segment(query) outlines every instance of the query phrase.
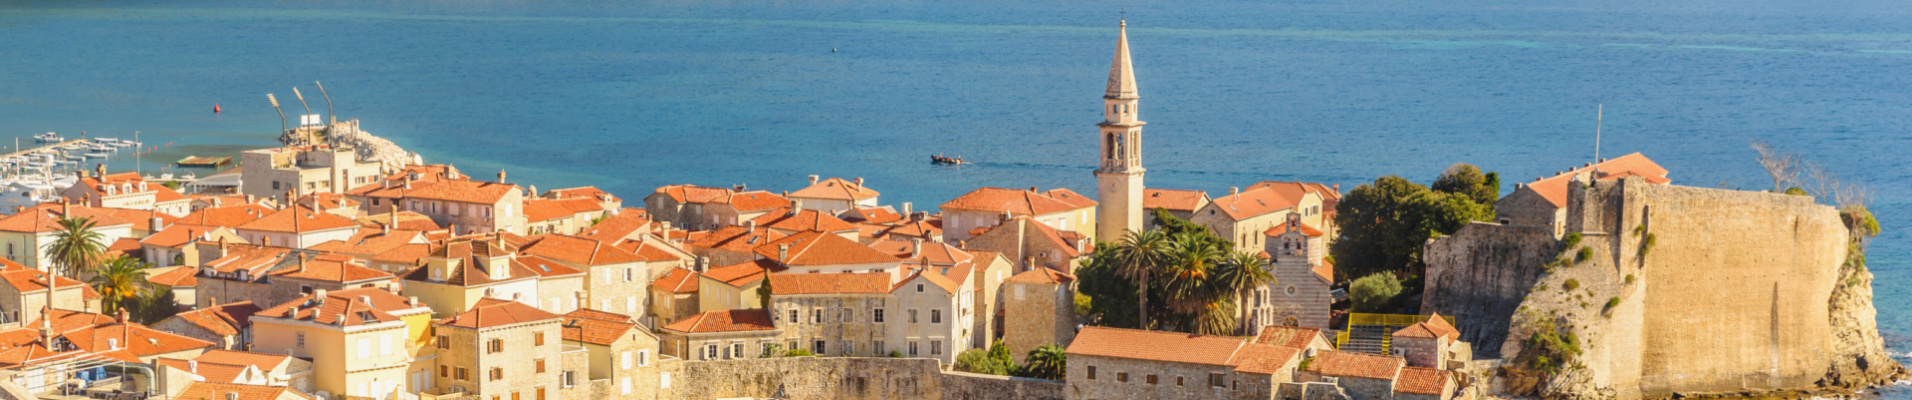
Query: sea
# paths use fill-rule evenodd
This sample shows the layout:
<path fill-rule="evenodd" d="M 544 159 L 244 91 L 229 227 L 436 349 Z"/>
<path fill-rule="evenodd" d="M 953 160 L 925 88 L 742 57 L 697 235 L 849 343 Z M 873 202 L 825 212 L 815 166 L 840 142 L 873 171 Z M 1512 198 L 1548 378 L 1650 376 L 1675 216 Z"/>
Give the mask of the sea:
<path fill-rule="evenodd" d="M 453 163 L 468 174 L 550 189 L 593 184 L 637 204 L 657 186 L 682 183 L 784 191 L 802 188 L 808 175 L 864 178 L 886 203 L 927 209 L 980 186 L 1066 188 L 1093 195 L 1096 127 L 1119 22 L 1126 19 L 1140 91 L 1148 186 L 1224 192 L 1264 180 L 1303 180 L 1352 187 L 1388 174 L 1427 183 L 1453 163 L 1469 163 L 1503 175 L 1506 187 L 1602 158 L 1640 151 L 1669 169 L 1677 184 L 1757 190 L 1773 186 L 1748 144 L 1758 139 L 1815 162 L 1847 182 L 1865 185 L 1885 232 L 1869 246 L 1880 324 L 1892 352 L 1912 352 L 1912 109 L 1912 2 L 1881 0 L 1616 0 L 1602 1 L 1474 0 L 886 0 L 348 1 L 312 0 L 166 1 L 0 1 L 0 148 L 46 131 L 72 136 L 138 138 L 153 150 L 110 160 L 112 168 L 184 174 L 168 165 L 186 155 L 221 156 L 272 145 L 284 120 L 266 99 L 272 93 L 293 125 L 302 114 L 338 115 L 437 163 Z M 959 167 L 929 165 L 928 156 L 941 154 L 971 161 Z M 1912 398 L 1912 390 L 1888 389 L 1888 397 Z"/>

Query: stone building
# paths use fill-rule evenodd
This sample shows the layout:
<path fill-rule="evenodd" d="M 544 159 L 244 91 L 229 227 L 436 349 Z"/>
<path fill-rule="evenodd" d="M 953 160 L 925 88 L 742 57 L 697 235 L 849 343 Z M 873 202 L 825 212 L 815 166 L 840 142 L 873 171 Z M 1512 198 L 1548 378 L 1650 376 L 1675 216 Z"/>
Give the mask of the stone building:
<path fill-rule="evenodd" d="M 1457 390 L 1457 383 L 1448 371 L 1426 368 L 1404 367 L 1396 378 L 1392 394 L 1394 400 L 1447 400 L 1452 399 Z"/>
<path fill-rule="evenodd" d="M 1335 346 L 1323 329 L 1294 326 L 1268 325 L 1263 327 L 1253 340 L 1254 343 L 1279 346 L 1300 349 L 1302 357 L 1311 357 L 1321 351 L 1328 351 L 1335 350 Z"/>
<path fill-rule="evenodd" d="M 916 272 L 899 282 L 890 292 L 898 320 L 885 322 L 887 343 L 901 350 L 904 356 L 915 358 L 933 358 L 953 365 L 956 354 L 974 346 L 977 341 L 972 338 L 976 316 L 973 308 L 977 294 L 973 285 L 961 284 L 957 282 L 968 282 L 967 277 L 952 277 L 944 274 L 951 272 L 947 267 L 915 268 Z M 844 310 L 842 316 L 855 319 L 859 310 Z"/>
<path fill-rule="evenodd" d="M 672 268 L 650 285 L 651 307 L 647 316 L 651 321 L 666 322 L 677 321 L 700 312 L 698 291 L 701 281 L 697 272 L 682 268 Z"/>
<path fill-rule="evenodd" d="M 778 195 L 763 191 L 745 191 L 741 188 L 733 189 L 699 187 L 692 185 L 670 185 L 658 189 L 645 199 L 646 209 L 655 221 L 669 221 L 673 226 L 694 230 L 708 230 L 742 223 L 780 208 L 790 208 L 792 204 L 790 200 Z"/>
<path fill-rule="evenodd" d="M 1067 189 L 1056 188 L 1046 192 L 1039 192 L 1033 187 L 1023 190 L 989 187 L 984 187 L 962 195 L 941 205 L 944 237 L 949 241 L 963 241 L 1015 217 L 1027 217 L 1058 230 L 1084 232 L 1095 232 L 1097 202 Z"/>
<path fill-rule="evenodd" d="M 252 336 L 250 318 L 262 308 L 249 301 L 240 301 L 203 307 L 181 312 L 151 325 L 157 329 L 213 343 L 220 349 L 231 350 L 242 350 L 250 347 Z"/>
<path fill-rule="evenodd" d="M 197 307 L 197 277 L 200 272 L 199 268 L 187 266 L 149 268 L 146 280 L 153 288 L 165 287 L 172 292 L 175 306 Z"/>
<path fill-rule="evenodd" d="M 1262 250 L 1266 246 L 1264 231 L 1287 222 L 1290 214 L 1298 215 L 1302 223 L 1322 229 L 1332 237 L 1332 209 L 1325 204 L 1331 199 L 1339 199 L 1338 189 L 1316 183 L 1285 182 L 1264 181 L 1243 189 L 1231 188 L 1229 195 L 1215 198 L 1206 206 L 1196 211 L 1189 221 L 1209 228 L 1217 235 L 1235 243 L 1236 250 L 1253 252 Z"/>
<path fill-rule="evenodd" d="M 775 261 L 780 268 L 776 270 L 776 274 L 839 273 L 868 273 L 881 275 L 889 282 L 896 282 L 904 276 L 901 259 L 857 242 L 837 235 L 813 231 L 807 231 L 785 237 L 757 246 L 754 251 L 759 258 Z"/>
<path fill-rule="evenodd" d="M 1325 233 L 1302 222 L 1300 214 L 1288 214 L 1288 221 L 1264 232 L 1265 240 L 1263 254 L 1270 258 L 1268 267 L 1275 280 L 1253 292 L 1254 300 L 1246 326 L 1284 325 L 1320 328 L 1329 328 L 1333 300 L 1332 291 L 1334 267 L 1325 257 L 1328 252 Z"/>
<path fill-rule="evenodd" d="M 858 240 L 860 230 L 857 225 L 842 220 L 827 212 L 801 208 L 776 209 L 746 222 L 746 227 L 753 226 L 767 229 L 786 236 L 808 231 L 815 231 L 835 234 L 853 241 Z M 793 201 L 801 207 L 802 201 Z"/>
<path fill-rule="evenodd" d="M 1667 170 L 1640 153 L 1631 154 L 1588 164 L 1529 182 L 1516 184 L 1513 192 L 1497 201 L 1495 207 L 1497 221 L 1504 225 L 1538 227 L 1549 230 L 1555 238 L 1561 237 L 1567 232 L 1566 228 L 1569 184 L 1576 183 L 1586 184 L 1597 180 L 1608 181 L 1630 176 L 1641 176 L 1646 183 L 1660 185 L 1670 184 Z"/>
<path fill-rule="evenodd" d="M 1196 190 L 1157 189 L 1144 189 L 1144 194 L 1142 200 L 1144 211 L 1144 229 L 1153 230 L 1159 229 L 1151 210 L 1160 209 L 1175 217 L 1185 220 L 1191 219 L 1196 211 L 1204 207 L 1212 201 L 1207 192 Z M 1120 238 L 1103 238 L 1102 241 L 1113 242 L 1120 240 Z"/>
<path fill-rule="evenodd" d="M 1017 217 L 977 235 L 962 243 L 965 249 L 999 253 L 1016 265 L 1015 272 L 1021 272 L 1039 266 L 1071 274 L 1093 251 L 1093 240 L 1076 232 L 1057 230 L 1051 226 L 1026 217 Z"/>
<path fill-rule="evenodd" d="M 765 304 L 759 293 L 765 277 L 769 271 L 782 268 L 772 260 L 759 260 L 712 268 L 702 273 L 696 274 L 697 284 L 696 295 L 699 301 L 695 311 L 707 311 L 731 309 L 762 308 Z"/>
<path fill-rule="evenodd" d="M 809 175 L 809 186 L 789 194 L 785 197 L 798 203 L 804 209 L 825 212 L 833 214 L 853 209 L 877 206 L 880 193 L 865 186 L 863 178 L 856 178 L 852 181 L 834 177 L 819 181 L 818 175 Z"/>
<path fill-rule="evenodd" d="M 518 251 L 523 254 L 546 258 L 570 267 L 585 271 L 588 277 L 583 284 L 587 303 L 576 307 L 643 316 L 648 308 L 650 282 L 680 260 L 674 257 L 660 257 L 644 255 L 597 240 L 567 235 L 548 234 L 533 237 Z"/>
<path fill-rule="evenodd" d="M 905 350 L 896 344 L 886 344 L 887 325 L 908 319 L 889 294 L 892 287 L 892 278 L 887 274 L 833 272 L 829 273 L 772 273 L 766 277 L 772 288 L 771 318 L 773 325 L 781 329 L 779 338 L 785 349 L 807 349 L 821 356 L 883 356 L 894 350 Z M 919 314 L 919 321 L 926 317 Z"/>
<path fill-rule="evenodd" d="M 284 354 L 269 354 L 230 350 L 214 349 L 190 359 L 163 358 L 156 360 L 155 369 L 171 368 L 169 372 L 189 374 L 197 381 L 227 384 L 235 384 L 290 388 L 302 393 L 314 391 L 312 362 Z M 170 388 L 161 388 L 161 392 L 171 392 Z M 169 379 L 160 379 L 161 383 Z"/>
<path fill-rule="evenodd" d="M 171 397 L 183 399 L 215 399 L 238 400 L 313 400 L 311 396 L 291 387 L 190 381 Z"/>
<path fill-rule="evenodd" d="M 174 217 L 186 216 L 191 210 L 191 199 L 171 189 L 156 183 L 149 183 L 136 173 L 104 174 L 105 168 L 102 163 L 94 175 L 79 179 L 76 183 L 62 191 L 62 196 L 69 201 L 92 207 L 138 210 L 151 210 Z"/>
<path fill-rule="evenodd" d="M 537 307 L 552 313 L 568 312 L 582 308 L 581 301 L 588 303 L 586 292 L 586 283 L 588 275 L 585 271 L 567 266 L 563 263 L 542 257 L 521 255 L 515 260 L 537 275 L 538 297 L 533 300 Z"/>
<path fill-rule="evenodd" d="M 264 353 L 283 354 L 312 360 L 315 391 L 322 395 L 357 396 L 382 398 L 393 393 L 411 393 L 420 390 L 418 378 L 406 376 L 414 361 L 412 350 L 417 344 L 412 340 L 413 331 L 422 330 L 432 310 L 414 299 L 408 299 L 383 289 L 363 288 L 331 291 L 321 290 L 260 311 L 250 318 L 255 333 L 252 350 Z"/>
<path fill-rule="evenodd" d="M 605 380 L 613 383 L 614 393 L 619 398 L 643 398 L 656 393 L 662 372 L 657 357 L 660 341 L 629 316 L 588 309 L 580 309 L 563 315 L 562 334 L 567 345 L 584 347 L 589 357 L 587 378 L 592 381 Z M 570 382 L 566 387 L 574 387 L 579 380 L 574 371 L 565 371 L 561 381 Z"/>
<path fill-rule="evenodd" d="M 58 232 L 63 230 L 58 223 L 59 219 L 69 217 L 90 219 L 95 222 L 94 231 L 102 234 L 102 248 L 124 238 L 135 237 L 133 233 L 135 222 L 120 218 L 109 210 L 62 202 L 58 203 L 44 203 L 15 213 L 0 219 L 0 243 L 5 245 L 5 258 L 31 268 L 42 268 L 50 262 L 50 253 L 47 246 Z"/>
<path fill-rule="evenodd" d="M 423 259 L 424 265 L 410 270 L 400 277 L 404 279 L 403 291 L 405 295 L 419 298 L 432 307 L 435 315 L 455 315 L 488 300 L 507 299 L 518 301 L 535 307 L 542 298 L 539 291 L 540 274 L 516 259 L 515 246 L 507 239 L 494 237 L 478 237 L 452 240 L 435 249 Z"/>
<path fill-rule="evenodd" d="M 750 224 L 740 226 L 730 226 L 708 231 L 693 232 L 688 235 L 685 247 L 698 256 L 707 257 L 711 265 L 730 265 L 751 261 L 757 258 L 756 249 L 766 243 L 782 239 L 786 235 Z"/>
<path fill-rule="evenodd" d="M 1067 349 L 1068 399 L 1227 399 L 1272 398 L 1279 385 L 1293 381 L 1294 372 L 1301 360 L 1299 349 L 1248 342 L 1238 338 L 1159 331 L 1150 331 L 1090 326 L 1082 329 Z"/>
<path fill-rule="evenodd" d="M 1337 351 L 1323 351 L 1316 354 L 1306 370 L 1308 376 L 1330 378 L 1353 400 L 1384 400 L 1396 398 L 1397 393 L 1446 399 L 1452 395 L 1453 384 L 1443 371 L 1406 366 L 1406 360 L 1401 357 Z M 1438 393 L 1423 393 L 1441 391 Z"/>
<path fill-rule="evenodd" d="M 662 326 L 658 329 L 662 333 L 661 350 L 663 354 L 687 360 L 721 360 L 759 358 L 769 355 L 780 355 L 789 348 L 778 340 L 782 333 L 772 321 L 771 311 L 764 309 L 728 309 L 704 311 Z"/>
<path fill-rule="evenodd" d="M 1101 240 L 1111 241 L 1144 227 L 1144 178 L 1146 171 L 1142 164 L 1142 128 L 1146 123 L 1138 119 L 1139 94 L 1131 61 L 1125 21 L 1121 24 L 1103 103 L 1104 122 L 1099 123 L 1099 166 L 1094 173 L 1097 179 L 1098 200 L 1102 203 L 1093 228 L 1079 228 L 1075 230 L 1090 232 Z M 1069 230 L 1068 226 L 1055 226 L 1060 229 Z"/>
<path fill-rule="evenodd" d="M 139 240 L 144 261 L 158 268 L 169 267 L 177 265 L 199 265 L 199 260 L 196 253 L 188 255 L 187 250 L 195 240 L 205 240 L 216 241 L 221 239 L 236 243 L 247 243 L 237 232 L 230 228 L 224 227 L 186 224 L 175 224 Z"/>
<path fill-rule="evenodd" d="M 1002 290 L 1005 296 L 1003 339 L 1017 363 L 1023 363 L 1027 354 L 1036 348 L 1052 344 L 1067 347 L 1073 340 L 1077 323 L 1074 312 L 1074 276 L 1047 268 L 1037 268 L 1014 275 L 1002 284 Z"/>
<path fill-rule="evenodd" d="M 202 241 L 193 245 L 206 261 L 199 267 L 200 271 L 193 294 L 196 298 L 193 304 L 212 304 L 213 299 L 248 299 L 257 303 L 273 304 L 282 303 L 308 294 L 317 289 L 337 290 L 368 285 L 383 287 L 389 284 L 389 274 L 342 260 L 350 257 L 330 256 L 325 261 L 313 261 L 314 253 L 288 248 L 226 243 L 210 243 Z"/>
<path fill-rule="evenodd" d="M 1437 313 L 1424 321 L 1398 330 L 1392 333 L 1391 353 L 1405 358 L 1409 366 L 1444 370 L 1461 368 L 1472 359 L 1472 349 L 1468 343 L 1459 341 L 1460 332 Z"/>
<path fill-rule="evenodd" d="M 560 357 L 563 348 L 562 319 L 559 315 L 546 312 L 520 302 L 495 299 L 482 299 L 468 311 L 433 322 L 439 346 L 436 359 L 438 378 L 435 388 L 427 393 L 438 395 L 459 393 L 478 396 L 482 399 L 550 399 L 557 394 L 562 361 Z"/>
<path fill-rule="evenodd" d="M 350 189 L 373 183 L 383 174 L 383 165 L 376 161 L 360 161 L 354 148 L 340 148 L 327 145 L 295 146 L 250 150 L 241 153 L 241 194 L 278 200 L 283 204 L 292 200 L 281 196 L 291 191 L 295 196 L 316 193 L 343 193 Z"/>

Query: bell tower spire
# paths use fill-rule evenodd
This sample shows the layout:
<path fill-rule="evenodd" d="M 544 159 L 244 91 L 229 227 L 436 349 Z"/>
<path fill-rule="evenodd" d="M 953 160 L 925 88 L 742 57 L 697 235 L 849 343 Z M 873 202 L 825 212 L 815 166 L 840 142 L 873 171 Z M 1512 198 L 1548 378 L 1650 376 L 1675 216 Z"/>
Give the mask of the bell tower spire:
<path fill-rule="evenodd" d="M 1142 165 L 1140 151 L 1142 126 L 1146 123 L 1138 119 L 1139 96 L 1132 66 L 1125 20 L 1120 23 L 1118 38 L 1104 99 L 1104 121 L 1099 124 L 1100 162 L 1095 174 L 1098 181 L 1097 240 L 1108 241 L 1120 240 L 1127 232 L 1143 230 L 1143 216 L 1142 206 L 1145 169 Z"/>

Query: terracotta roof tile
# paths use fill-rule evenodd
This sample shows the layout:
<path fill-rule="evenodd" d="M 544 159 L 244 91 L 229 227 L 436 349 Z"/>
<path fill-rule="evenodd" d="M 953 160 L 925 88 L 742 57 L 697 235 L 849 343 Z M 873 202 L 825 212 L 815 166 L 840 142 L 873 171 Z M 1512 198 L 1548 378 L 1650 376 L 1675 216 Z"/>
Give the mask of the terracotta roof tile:
<path fill-rule="evenodd" d="M 214 226 L 185 224 L 173 224 L 138 241 L 143 244 L 169 248 L 181 248 L 211 232 L 224 228 Z"/>
<path fill-rule="evenodd" d="M 421 303 L 414 306 L 404 297 L 379 288 L 358 288 L 326 292 L 324 301 L 319 301 L 317 293 L 305 295 L 293 300 L 254 313 L 254 318 L 267 317 L 309 321 L 327 325 L 356 326 L 401 320 L 391 313 L 427 307 Z"/>
<path fill-rule="evenodd" d="M 884 294 L 891 290 L 889 274 L 870 273 L 778 273 L 767 275 L 774 295 L 833 294 Z"/>
<path fill-rule="evenodd" d="M 898 236 L 913 237 L 933 239 L 938 237 L 942 234 L 941 223 L 941 219 L 935 220 L 913 221 L 898 222 L 883 232 L 883 236 Z"/>
<path fill-rule="evenodd" d="M 469 328 L 486 328 L 523 323 L 556 320 L 561 317 L 520 302 L 490 298 L 485 298 L 479 300 L 471 309 L 449 318 L 438 320 L 436 324 Z"/>
<path fill-rule="evenodd" d="M 404 192 L 402 198 L 437 200 L 464 203 L 487 204 L 495 204 L 501 201 L 509 194 L 522 189 L 516 185 L 503 183 L 464 180 L 446 180 L 422 185 L 414 182 L 412 190 Z"/>
<path fill-rule="evenodd" d="M 647 212 L 642 209 L 625 208 L 611 213 L 607 213 L 601 221 L 585 229 L 579 236 L 609 243 L 615 243 L 625 239 L 633 239 L 651 227 L 652 221 Z"/>
<path fill-rule="evenodd" d="M 731 265 L 711 268 L 701 275 L 710 278 L 734 287 L 743 287 L 763 279 L 768 270 L 779 269 L 775 262 L 760 259 Z"/>
<path fill-rule="evenodd" d="M 1316 338 L 1324 338 L 1322 331 L 1318 328 L 1270 325 L 1263 328 L 1254 340 L 1254 343 L 1294 348 L 1307 348 Z"/>
<path fill-rule="evenodd" d="M 1194 190 L 1150 189 L 1144 189 L 1143 209 L 1164 209 L 1172 211 L 1182 211 L 1193 212 L 1208 201 L 1208 196 L 1206 192 Z"/>
<path fill-rule="evenodd" d="M 800 190 L 791 193 L 790 197 L 837 200 L 854 202 L 860 200 L 878 197 L 879 193 L 855 182 L 833 177 L 818 182 Z"/>
<path fill-rule="evenodd" d="M 1214 198 L 1209 206 L 1222 211 L 1232 219 L 1237 221 L 1295 207 L 1302 201 L 1306 193 L 1298 186 L 1276 185 L 1252 186 L 1235 194 Z"/>
<path fill-rule="evenodd" d="M 524 201 L 523 208 L 525 218 L 527 222 L 538 222 L 568 218 L 573 217 L 575 214 L 563 206 L 558 204 L 556 200 L 540 199 L 528 199 Z"/>
<path fill-rule="evenodd" d="M 1093 326 L 1088 326 L 1081 329 L 1066 351 L 1070 356 L 1081 355 L 1225 366 L 1234 366 L 1229 362 L 1246 342 L 1238 338 L 1202 335 L 1162 331 L 1150 331 Z"/>
<path fill-rule="evenodd" d="M 1401 393 L 1432 395 L 1444 395 L 1448 378 L 1448 372 L 1435 369 L 1415 367 L 1405 367 L 1400 370 L 1399 377 L 1395 379 L 1394 392 Z"/>
<path fill-rule="evenodd" d="M 196 267 L 186 266 L 174 266 L 176 267 L 155 268 L 149 269 L 149 273 L 146 277 L 147 281 L 156 285 L 174 287 L 189 287 L 196 286 L 197 282 L 196 276 L 200 270 Z"/>
<path fill-rule="evenodd" d="M 612 200 L 616 200 L 615 196 L 612 196 L 607 192 L 593 186 L 583 186 L 570 188 L 554 189 L 546 191 L 543 196 L 559 199 L 580 198 L 598 199 L 601 196 L 610 196 Z"/>
<path fill-rule="evenodd" d="M 1229 364 L 1235 366 L 1235 370 L 1243 372 L 1268 375 L 1277 373 L 1300 353 L 1302 349 L 1259 344 L 1250 343 L 1244 345 L 1231 359 Z"/>
<path fill-rule="evenodd" d="M 1046 193 L 1029 190 L 984 187 L 967 193 L 941 205 L 940 209 L 949 210 L 983 211 L 997 214 L 1008 213 L 1014 215 L 1042 215 L 1073 210 L 1096 205 L 1094 201 L 1066 189 L 1056 189 Z"/>
<path fill-rule="evenodd" d="M 665 325 L 659 329 L 679 333 L 706 333 L 760 331 L 774 330 L 778 329 L 772 324 L 768 309 L 733 309 L 731 310 L 721 310 L 705 311 Z"/>
<path fill-rule="evenodd" d="M 34 269 L 10 269 L 5 271 L 0 271 L 0 280 L 17 291 L 22 293 L 37 292 L 47 288 L 46 274 Z M 66 288 L 85 286 L 82 282 L 65 277 L 56 277 L 59 287 Z"/>
<path fill-rule="evenodd" d="M 1337 351 L 1321 351 L 1310 364 L 1308 370 L 1328 376 L 1345 377 L 1356 377 L 1391 380 L 1395 379 L 1396 375 L 1405 365 L 1405 359 L 1401 357 Z"/>
<path fill-rule="evenodd" d="M 710 203 L 717 204 L 726 204 L 741 212 L 765 211 L 790 207 L 793 203 L 784 197 L 765 191 L 751 191 L 747 192 L 734 192 L 718 198 Z"/>
<path fill-rule="evenodd" d="M 1016 274 L 1007 279 L 1006 282 L 1043 284 L 1066 284 L 1074 281 L 1075 277 L 1069 274 L 1044 267 L 1042 268 L 1032 268 L 1031 270 Z"/>
<path fill-rule="evenodd" d="M 649 261 L 630 251 L 602 241 L 567 235 L 548 234 L 531 237 L 532 241 L 519 250 L 519 254 L 532 255 L 589 266 L 597 266 Z"/>
<path fill-rule="evenodd" d="M 655 193 L 666 195 L 678 203 L 706 203 L 715 201 L 719 197 L 726 196 L 733 192 L 729 189 L 704 187 L 692 185 L 668 185 L 656 189 Z"/>
<path fill-rule="evenodd" d="M 292 394 L 305 399 L 312 399 L 313 397 L 284 386 L 266 386 L 205 382 L 192 382 L 181 392 L 175 397 L 182 399 L 228 399 L 227 394 L 237 394 L 237 400 L 276 400 L 288 393 Z"/>
<path fill-rule="evenodd" d="M 58 223 L 59 219 L 66 215 L 62 205 L 58 203 L 41 203 L 41 204 L 0 219 L 0 231 L 31 233 L 53 232 L 62 230 Z M 130 222 L 117 217 L 110 212 L 100 209 L 79 205 L 71 205 L 68 209 L 73 218 L 91 218 L 97 227 L 129 225 Z"/>
<path fill-rule="evenodd" d="M 1646 177 L 1650 183 L 1669 183 L 1671 179 L 1666 179 L 1669 171 L 1641 154 L 1636 152 L 1592 165 L 1576 168 L 1567 172 L 1544 178 L 1528 183 L 1524 187 L 1532 190 L 1557 208 L 1566 206 L 1567 185 L 1577 177 L 1581 177 L 1583 181 L 1597 169 L 1602 176 L 1595 179 L 1604 179 L 1609 176 L 1639 176 Z"/>
<path fill-rule="evenodd" d="M 786 235 L 766 229 L 751 230 L 743 226 L 727 226 L 707 233 L 689 241 L 689 246 L 698 248 L 719 249 L 736 252 L 751 252 L 763 244 L 783 238 Z"/>
<path fill-rule="evenodd" d="M 181 319 L 219 335 L 238 335 L 241 329 L 249 325 L 251 317 L 262 309 L 248 300 L 180 312 L 172 317 Z"/>
<path fill-rule="evenodd" d="M 938 273 L 934 273 L 929 270 L 918 270 L 915 274 L 896 283 L 890 290 L 890 292 L 895 292 L 903 289 L 911 283 L 920 279 L 935 285 L 948 293 L 958 293 L 960 285 L 948 277 Z"/>
<path fill-rule="evenodd" d="M 1312 193 L 1321 197 L 1325 203 L 1338 203 L 1342 195 L 1334 187 L 1326 184 L 1310 182 L 1268 181 L 1262 181 L 1248 187 L 1255 188 L 1272 187 L 1288 193 Z"/>
<path fill-rule="evenodd" d="M 800 232 L 804 231 L 839 232 L 856 230 L 857 226 L 825 213 L 814 210 L 800 209 L 793 211 L 789 208 L 780 208 L 760 216 L 753 220 L 759 228 L 766 228 Z"/>
<path fill-rule="evenodd" d="M 291 361 L 293 357 L 282 354 L 274 354 L 216 349 L 211 349 L 192 359 L 201 362 L 210 362 L 234 365 L 245 365 L 254 367 L 264 371 L 270 371 Z"/>
<path fill-rule="evenodd" d="M 351 284 L 362 282 L 380 280 L 388 280 L 394 276 L 387 272 L 374 269 L 358 264 L 348 256 L 327 254 L 317 256 L 305 261 L 271 271 L 272 276 Z"/>
<path fill-rule="evenodd" d="M 672 268 L 667 274 L 653 281 L 650 285 L 654 288 L 676 293 L 694 293 L 698 292 L 698 273 L 684 268 Z"/>
<path fill-rule="evenodd" d="M 972 260 L 973 256 L 952 245 L 937 241 L 925 241 L 921 246 L 921 250 L 915 257 L 911 256 L 915 245 L 913 241 L 905 240 L 880 240 L 869 244 L 868 247 L 896 258 L 908 260 L 910 264 L 918 264 L 922 261 L 927 261 L 931 264 L 945 266 L 967 263 Z"/>
<path fill-rule="evenodd" d="M 257 204 L 242 204 L 219 207 L 208 207 L 195 211 L 180 219 L 179 223 L 206 226 L 216 226 L 234 228 L 256 220 L 276 211 L 272 208 Z"/>
<path fill-rule="evenodd" d="M 607 346 L 611 345 L 638 326 L 636 321 L 625 315 L 584 308 L 562 315 L 562 335 L 564 340 L 576 341 Z"/>
<path fill-rule="evenodd" d="M 850 210 L 839 216 L 847 221 L 864 222 L 879 224 L 885 224 L 899 221 L 906 217 L 900 214 L 888 206 L 883 206 L 879 207 L 861 207 Z"/>
<path fill-rule="evenodd" d="M 161 366 L 171 367 L 197 375 L 204 378 L 204 382 L 221 383 L 231 383 L 239 381 L 250 366 L 200 361 L 195 364 L 186 359 L 156 358 L 156 363 Z M 223 396 L 217 399 L 224 400 Z"/>
<path fill-rule="evenodd" d="M 1459 331 L 1437 313 L 1430 316 L 1422 322 L 1414 324 L 1394 332 L 1391 336 L 1398 337 L 1436 338 L 1443 337 L 1451 339 L 1460 337 Z"/>
<path fill-rule="evenodd" d="M 789 244 L 787 259 L 781 259 L 780 263 L 789 266 L 812 266 L 900 262 L 898 258 L 834 234 L 811 231 L 798 233 L 757 246 L 754 253 L 769 259 L 775 260 L 779 259 L 780 245 Z"/>
<path fill-rule="evenodd" d="M 1274 226 L 1264 231 L 1263 234 L 1268 237 L 1277 237 L 1287 233 L 1292 230 L 1287 223 L 1279 223 Z M 1300 233 L 1308 237 L 1322 237 L 1325 233 L 1305 223 L 1301 223 L 1299 227 Z"/>
<path fill-rule="evenodd" d="M 236 229 L 273 232 L 304 233 L 338 229 L 357 229 L 360 225 L 353 220 L 323 211 L 314 210 L 303 205 L 299 205 L 276 211 L 256 220 L 240 225 Z"/>

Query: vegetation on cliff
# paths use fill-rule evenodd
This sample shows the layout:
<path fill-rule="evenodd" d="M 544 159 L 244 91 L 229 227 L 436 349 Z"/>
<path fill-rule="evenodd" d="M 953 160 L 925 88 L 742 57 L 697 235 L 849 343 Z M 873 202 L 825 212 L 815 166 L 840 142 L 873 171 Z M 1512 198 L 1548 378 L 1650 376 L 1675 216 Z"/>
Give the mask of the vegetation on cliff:
<path fill-rule="evenodd" d="M 1425 269 L 1421 254 L 1428 239 L 1454 233 L 1471 222 L 1491 220 L 1494 214 L 1493 203 L 1498 200 L 1500 185 L 1497 173 L 1482 173 L 1478 168 L 1467 164 L 1455 164 L 1440 175 L 1429 188 L 1397 176 L 1385 176 L 1355 188 L 1346 194 L 1336 208 L 1335 222 L 1341 235 L 1330 247 L 1330 253 L 1336 261 L 1337 276 L 1366 278 L 1379 273 L 1391 274 L 1403 284 L 1402 294 L 1420 293 Z"/>

